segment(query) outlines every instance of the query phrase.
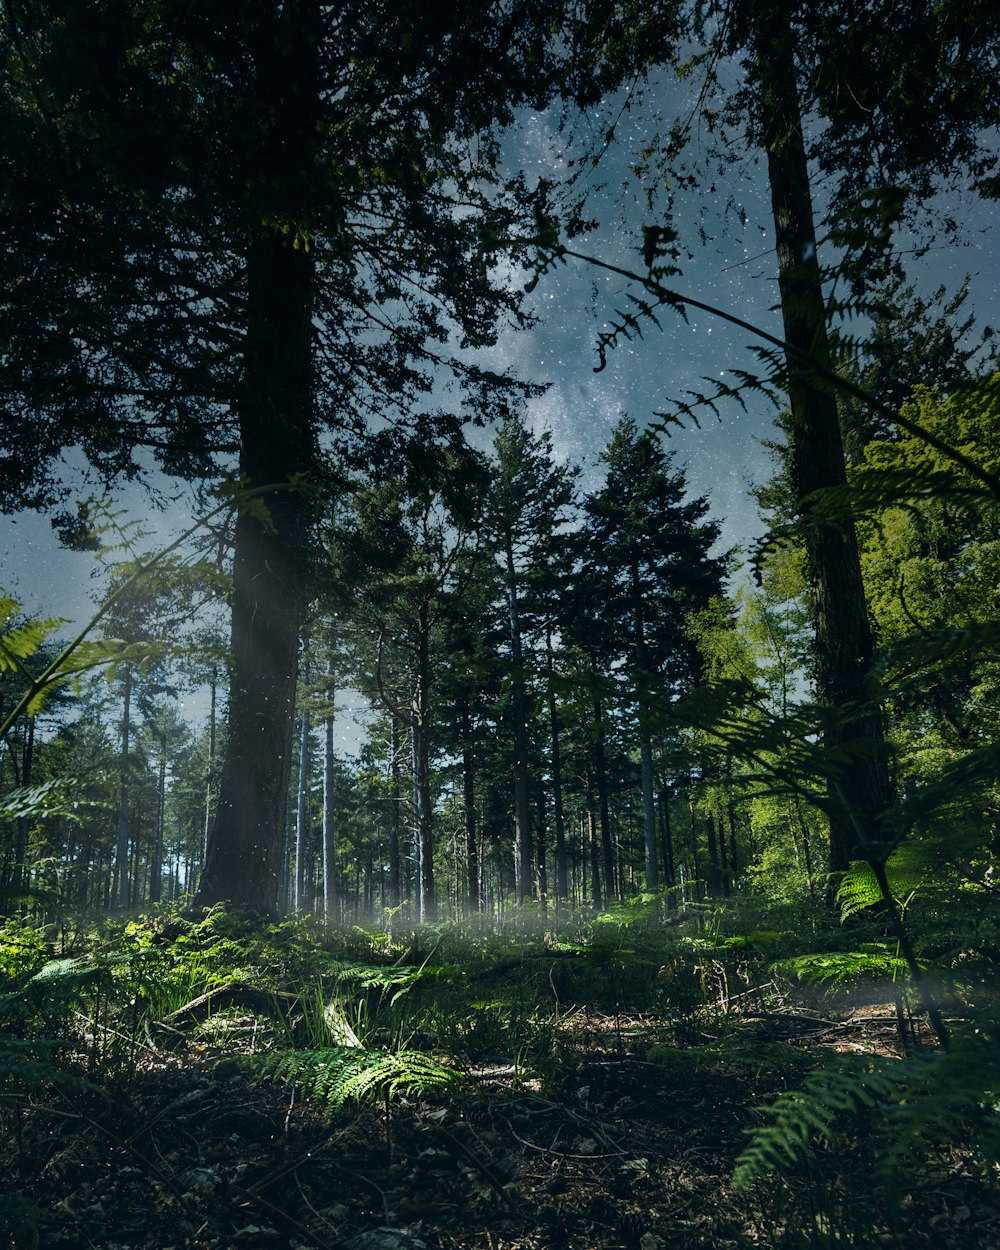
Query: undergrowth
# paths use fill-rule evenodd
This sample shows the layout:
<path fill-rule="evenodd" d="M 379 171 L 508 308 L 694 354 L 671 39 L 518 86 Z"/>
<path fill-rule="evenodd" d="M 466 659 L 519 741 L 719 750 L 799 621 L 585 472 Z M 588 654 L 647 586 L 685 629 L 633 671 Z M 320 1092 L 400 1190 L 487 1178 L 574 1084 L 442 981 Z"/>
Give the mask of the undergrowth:
<path fill-rule="evenodd" d="M 975 946 L 939 925 L 924 964 L 948 988 L 959 1023 L 950 1050 L 913 1046 L 900 1057 L 799 1048 L 753 1035 L 755 1021 L 772 1019 L 793 1004 L 815 1017 L 893 985 L 906 994 L 908 972 L 877 914 L 854 915 L 844 928 L 761 914 L 748 904 L 693 907 L 684 915 L 665 910 L 664 899 L 647 898 L 593 917 L 574 917 L 558 927 L 493 934 L 478 923 L 374 934 L 300 919 L 262 926 L 219 907 L 193 920 L 171 909 L 130 922 L 45 926 L 10 919 L 0 931 L 0 1114 L 8 1121 L 39 1099 L 70 1096 L 85 1087 L 124 1090 L 148 1061 L 194 1043 L 208 1056 L 236 1055 L 249 1079 L 267 1081 L 335 1116 L 351 1101 L 380 1103 L 467 1098 L 470 1078 L 501 1071 L 528 1087 L 576 1096 L 581 1061 L 594 1053 L 605 1066 L 628 1058 L 627 1023 L 642 1017 L 642 1060 L 671 1079 L 704 1070 L 784 1071 L 787 1087 L 764 1107 L 734 1165 L 732 1181 L 777 1246 L 858 1244 L 833 1181 L 863 1160 L 863 1183 L 890 1209 L 913 1176 L 941 1169 L 950 1152 L 963 1151 L 986 1174 L 1000 1166 L 1000 1049 L 997 1024 L 959 976 L 965 952 L 977 965 L 994 959 L 995 935 L 980 923 Z M 34 1214 L 12 1199 L 0 1209 L 0 1221 L 19 1220 L 31 1245 Z M 793 1225 L 810 1230 L 795 1241 L 784 1231 Z"/>

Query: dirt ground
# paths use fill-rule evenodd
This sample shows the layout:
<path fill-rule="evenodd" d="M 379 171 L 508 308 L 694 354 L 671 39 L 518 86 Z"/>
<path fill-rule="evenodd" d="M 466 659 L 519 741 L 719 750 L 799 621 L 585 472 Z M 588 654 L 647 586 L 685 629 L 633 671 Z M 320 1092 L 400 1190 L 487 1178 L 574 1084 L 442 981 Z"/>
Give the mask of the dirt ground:
<path fill-rule="evenodd" d="M 354 1107 L 327 1118 L 287 1087 L 258 1082 L 237 1052 L 219 1059 L 216 1047 L 191 1042 L 178 1053 L 150 1049 L 123 1092 L 61 1096 L 4 1116 L 13 1131 L 0 1148 L 0 1186 L 36 1203 L 46 1214 L 37 1245 L 44 1250 L 494 1250 L 720 1250 L 724 1247 L 925 1246 L 995 1250 L 1000 1243 L 998 1196 L 958 1151 L 930 1171 L 900 1178 L 900 1200 L 891 1214 L 866 1193 L 864 1150 L 847 1142 L 842 1156 L 748 1193 L 736 1194 L 729 1181 L 748 1128 L 762 1121 L 759 1107 L 799 1080 L 811 1048 L 821 1046 L 889 1053 L 899 1042 L 892 1014 L 876 1007 L 861 1013 L 778 1012 L 747 1019 L 717 1058 L 653 1044 L 652 1022 L 577 1015 L 566 1024 L 557 1062 L 545 1073 L 499 1064 L 474 1069 L 460 1087 L 425 1103 Z"/>

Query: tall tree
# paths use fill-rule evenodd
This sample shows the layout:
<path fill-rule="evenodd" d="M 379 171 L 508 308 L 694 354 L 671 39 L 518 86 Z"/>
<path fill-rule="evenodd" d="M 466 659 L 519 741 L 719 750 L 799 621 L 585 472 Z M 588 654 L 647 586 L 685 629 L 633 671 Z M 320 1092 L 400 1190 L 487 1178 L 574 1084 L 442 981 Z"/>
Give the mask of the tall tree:
<path fill-rule="evenodd" d="M 474 347 L 493 340 L 498 317 L 515 316 L 518 297 L 490 279 L 489 258 L 523 201 L 523 184 L 500 184 L 496 143 L 469 141 L 509 117 L 517 102 L 543 100 L 558 51 L 547 16 L 526 3 L 440 7 L 421 4 L 322 6 L 315 0 L 201 7 L 174 0 L 62 6 L 56 23 L 47 4 L 2 6 L 2 241 L 3 287 L 22 293 L 0 309 L 0 343 L 16 367 L 3 371 L 3 401 L 26 419 L 14 422 L 0 467 L 4 506 L 43 505 L 60 493 L 58 461 L 63 448 L 78 445 L 106 479 L 141 474 L 136 448 L 150 448 L 165 471 L 217 480 L 234 469 L 240 492 L 234 544 L 229 732 L 199 903 L 227 898 L 269 914 L 277 909 L 282 835 L 290 768 L 296 652 L 306 591 L 308 538 L 320 477 L 319 430 L 328 423 L 344 443 L 370 413 L 431 425 L 416 403 L 448 352 L 443 339 Z M 489 390 L 499 379 L 453 356 L 450 363 L 464 386 Z"/>
<path fill-rule="evenodd" d="M 698 676 L 699 656 L 686 627 L 691 616 L 721 591 L 726 560 L 709 554 L 720 533 L 716 523 L 708 521 L 706 499 L 687 499 L 684 472 L 672 469 L 671 458 L 651 436 L 641 433 L 632 418 L 622 417 L 601 457 L 608 469 L 605 484 L 585 500 L 592 554 L 585 563 L 584 580 L 591 588 L 594 612 L 604 617 L 634 702 L 640 754 L 646 889 L 657 890 L 659 883 L 653 777 L 653 729 L 657 718 L 656 705 L 672 700 Z"/>
<path fill-rule="evenodd" d="M 818 694 L 827 707 L 826 751 L 832 870 L 840 871 L 859 855 L 877 859 L 892 837 L 887 826 L 893 801 L 876 684 L 871 672 L 872 643 L 852 521 L 823 509 L 824 492 L 842 492 L 845 475 L 822 273 L 819 266 L 810 177 L 811 160 L 827 175 L 826 189 L 837 239 L 854 249 L 846 268 L 856 299 L 874 279 L 883 276 L 893 217 L 913 189 L 909 207 L 921 213 L 929 194 L 943 183 L 971 177 L 984 194 L 997 194 L 997 154 L 983 134 L 995 121 L 999 91 L 993 61 L 1000 22 L 994 6 L 979 2 L 929 5 L 920 0 L 886 3 L 780 3 L 776 0 L 726 2 L 687 6 L 689 39 L 661 44 L 650 60 L 708 66 L 699 115 L 716 137 L 712 156 L 731 164 L 735 152 L 758 149 L 765 154 L 778 262 L 779 294 L 785 341 L 784 379 L 790 401 L 789 448 L 793 514 L 808 549 L 814 611 Z M 699 185 L 683 153 L 693 127 L 687 111 L 652 146 L 687 186 Z M 657 241 L 673 239 L 673 231 L 657 228 L 646 234 L 650 274 L 661 272 Z M 859 196 L 866 194 L 874 211 L 858 228 Z M 738 63 L 739 75 L 719 71 L 729 55 Z"/>
<path fill-rule="evenodd" d="M 513 412 L 506 416 L 496 435 L 494 450 L 495 467 L 491 492 L 490 527 L 496 539 L 497 554 L 508 607 L 511 676 L 511 717 L 514 741 L 514 806 L 515 826 L 514 849 L 516 897 L 519 904 L 533 894 L 532 844 L 529 808 L 530 784 L 528 757 L 528 693 L 524 611 L 526 591 L 544 577 L 556 533 L 568 522 L 576 471 L 554 464 L 550 432 L 532 433 L 519 413 Z"/>
<path fill-rule="evenodd" d="M 447 619 L 461 604 L 475 571 L 480 542 L 485 486 L 484 465 L 469 447 L 423 447 L 418 460 L 403 463 L 400 476 L 355 491 L 355 517 L 333 554 L 342 572 L 336 580 L 354 588 L 348 607 L 355 624 L 356 683 L 409 731 L 418 909 L 421 920 L 434 920 L 436 911 L 433 816 L 432 758 L 439 741 L 437 722 L 439 646 L 447 636 Z"/>

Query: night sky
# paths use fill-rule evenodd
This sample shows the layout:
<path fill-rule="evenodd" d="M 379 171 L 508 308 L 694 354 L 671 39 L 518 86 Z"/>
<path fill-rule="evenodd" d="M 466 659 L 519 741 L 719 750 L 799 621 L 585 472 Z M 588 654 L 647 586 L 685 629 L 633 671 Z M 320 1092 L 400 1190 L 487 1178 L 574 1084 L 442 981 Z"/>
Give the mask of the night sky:
<path fill-rule="evenodd" d="M 624 301 L 625 282 L 575 261 L 545 276 L 527 300 L 541 322 L 531 333 L 504 332 L 487 363 L 510 368 L 522 377 L 551 384 L 544 395 L 528 402 L 531 423 L 552 430 L 557 457 L 585 464 L 584 484 L 593 484 L 597 457 L 620 413 L 628 412 L 642 424 L 690 389 L 706 390 L 705 378 L 720 379 L 730 367 L 754 368 L 746 334 L 706 315 L 691 315 L 687 323 L 669 309 L 663 309 L 663 334 L 650 324 L 642 341 L 625 344 L 609 355 L 607 368 L 595 374 L 597 336 Z M 673 282 L 676 289 L 719 306 L 778 334 L 775 267 L 766 188 L 760 161 L 748 156 L 720 175 L 707 176 L 702 191 L 676 196 L 673 218 L 691 255 L 682 257 L 683 276 Z M 600 219 L 600 227 L 572 245 L 578 250 L 639 271 L 641 226 L 657 221 L 646 209 L 644 189 L 629 179 L 630 157 L 656 128 L 655 112 L 689 108 L 691 85 L 653 84 L 645 102 L 622 114 L 622 96 L 607 100 L 578 125 L 584 140 L 604 134 L 615 122 L 615 141 L 587 177 L 589 215 Z M 772 410 L 764 399 L 755 399 L 746 415 L 733 402 L 724 407 L 721 421 L 706 411 L 701 426 L 673 432 L 669 444 L 687 470 L 692 492 L 709 497 L 712 515 L 722 523 L 722 545 L 746 547 L 761 528 L 746 487 L 768 476 L 768 460 L 758 441 L 771 433 Z M 46 517 L 0 517 L 0 588 L 20 599 L 29 613 L 86 620 L 102 578 L 93 557 L 59 550 Z M 962 244 L 936 247 L 911 268 L 923 291 L 943 282 L 953 292 L 968 272 L 972 277 L 971 307 L 981 325 L 998 319 L 997 267 L 990 244 L 999 209 L 970 194 L 946 205 L 962 224 Z M 557 182 L 569 175 L 554 115 L 523 115 L 505 148 L 510 166 Z M 148 545 L 177 530 L 189 516 L 183 498 L 161 514 L 151 509 L 139 486 L 121 491 L 121 502 L 130 515 L 144 518 L 153 533 Z M 511 270 L 506 280 L 524 286 L 527 274 Z"/>

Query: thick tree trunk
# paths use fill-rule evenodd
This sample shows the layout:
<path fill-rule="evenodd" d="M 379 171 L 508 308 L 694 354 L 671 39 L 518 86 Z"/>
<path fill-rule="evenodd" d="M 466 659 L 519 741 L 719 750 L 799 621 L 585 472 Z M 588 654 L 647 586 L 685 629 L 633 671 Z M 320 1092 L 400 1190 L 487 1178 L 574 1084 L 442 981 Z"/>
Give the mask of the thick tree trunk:
<path fill-rule="evenodd" d="M 278 485 L 262 498 L 268 515 L 262 516 L 259 501 L 240 508 L 235 537 L 229 731 L 215 819 L 197 903 L 204 906 L 225 899 L 267 915 L 277 914 L 285 812 L 289 787 L 299 629 L 306 595 L 306 543 L 311 507 L 303 490 L 287 487 L 314 466 L 314 435 L 311 416 L 311 362 L 312 258 L 306 251 L 293 249 L 286 238 L 275 235 L 256 241 L 248 257 L 249 325 L 245 358 L 246 386 L 241 411 L 241 480 L 248 486 Z"/>
<path fill-rule="evenodd" d="M 768 164 L 779 271 L 779 287 L 785 339 L 796 350 L 788 353 L 791 475 L 798 516 L 803 520 L 815 616 L 815 647 L 819 699 L 831 709 L 831 721 L 825 737 L 830 816 L 830 869 L 841 873 L 852 860 L 871 853 L 884 840 L 883 820 L 892 798 L 880 712 L 869 685 L 873 649 L 855 532 L 850 519 L 819 520 L 816 508 L 817 492 L 844 485 L 847 476 L 835 396 L 812 375 L 799 353 L 805 352 L 827 367 L 830 361 L 821 275 L 817 257 L 807 155 L 805 151 L 794 60 L 794 39 L 786 5 L 762 0 L 753 9 L 763 142 Z"/>
<path fill-rule="evenodd" d="M 313 504 L 305 489 L 314 473 L 317 451 L 313 404 L 312 330 L 314 263 L 305 232 L 308 177 L 315 147 L 319 94 L 317 63 L 319 8 L 314 0 L 295 0 L 273 9 L 256 30 L 252 52 L 256 73 L 260 124 L 259 153 L 247 216 L 246 293 L 242 384 L 237 403 L 240 438 L 240 484 L 245 488 L 274 487 L 251 501 L 241 500 L 235 529 L 229 731 L 216 813 L 196 904 L 209 905 L 224 899 L 266 915 L 278 913 L 283 855 L 283 832 L 289 789 L 297 651 L 306 596 L 307 542 Z"/>

